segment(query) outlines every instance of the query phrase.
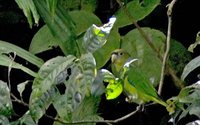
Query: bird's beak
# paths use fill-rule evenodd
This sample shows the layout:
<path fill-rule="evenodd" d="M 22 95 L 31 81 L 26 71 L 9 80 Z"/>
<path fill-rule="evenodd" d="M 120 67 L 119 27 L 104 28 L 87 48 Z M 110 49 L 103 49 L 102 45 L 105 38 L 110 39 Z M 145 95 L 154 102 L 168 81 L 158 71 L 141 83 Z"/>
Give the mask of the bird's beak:
<path fill-rule="evenodd" d="M 117 59 L 117 55 L 114 53 L 112 53 L 111 58 L 111 62 L 114 63 L 115 63 L 115 62 Z"/>

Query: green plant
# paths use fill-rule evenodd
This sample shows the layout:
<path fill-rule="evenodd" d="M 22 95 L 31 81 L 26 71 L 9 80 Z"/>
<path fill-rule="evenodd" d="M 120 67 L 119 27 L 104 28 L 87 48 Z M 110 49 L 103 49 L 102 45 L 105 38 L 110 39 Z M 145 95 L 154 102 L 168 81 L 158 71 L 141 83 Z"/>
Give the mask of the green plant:
<path fill-rule="evenodd" d="M 0 40 L 0 65 L 8 67 L 9 71 L 13 68 L 20 69 L 33 77 L 32 90 L 30 97 L 29 104 L 25 103 L 21 94 L 24 90 L 26 85 L 31 83 L 26 81 L 18 85 L 18 90 L 21 96 L 21 99 L 16 98 L 10 91 L 10 86 L 13 84 L 8 81 L 8 87 L 5 82 L 1 81 L 0 92 L 0 108 L 0 121 L 4 124 L 24 124 L 35 125 L 41 117 L 45 115 L 54 120 L 55 125 L 71 123 L 88 124 L 94 124 L 98 122 L 111 123 L 117 122 L 124 119 L 114 120 L 103 120 L 97 112 L 99 102 L 101 101 L 101 96 L 105 91 L 105 86 L 102 81 L 113 82 L 113 77 L 108 71 L 104 70 L 103 75 L 100 69 L 109 61 L 111 52 L 116 49 L 121 48 L 128 50 L 132 57 L 139 59 L 138 67 L 141 73 L 147 77 L 143 80 L 149 80 L 155 87 L 159 86 L 159 82 L 162 77 L 162 69 L 166 63 L 169 72 L 174 80 L 177 87 L 182 88 L 178 96 L 168 99 L 167 102 L 174 112 L 169 115 L 180 120 L 188 113 L 200 116 L 198 112 L 193 112 L 198 108 L 199 100 L 198 98 L 199 88 L 198 84 L 186 87 L 183 82 L 185 77 L 199 65 L 193 65 L 199 62 L 199 58 L 192 60 L 185 68 L 182 75 L 182 81 L 177 77 L 172 67 L 174 66 L 173 60 L 165 62 L 163 58 L 166 53 L 165 48 L 165 43 L 166 39 L 172 39 L 167 35 L 156 29 L 152 29 L 148 27 L 139 27 L 137 22 L 143 19 L 153 11 L 159 4 L 161 0 L 143 0 L 145 1 L 136 0 L 124 1 L 124 5 L 118 0 L 117 1 L 121 8 L 114 14 L 117 20 L 114 25 L 112 21 L 99 28 L 95 25 L 102 25 L 100 19 L 93 13 L 97 4 L 96 0 L 71 0 L 67 1 L 63 0 L 59 1 L 55 0 L 15 0 L 24 13 L 31 27 L 35 24 L 38 25 L 40 16 L 45 24 L 35 35 L 32 40 L 30 45 L 29 52 L 12 44 Z M 16 101 L 28 107 L 27 112 L 16 121 L 10 121 L 9 117 L 13 115 L 12 100 Z M 53 48 L 58 47 L 63 51 L 63 56 L 53 57 L 45 61 L 35 55 Z M 26 60 L 38 68 L 37 72 L 30 69 L 14 61 L 16 56 Z M 123 36 L 117 30 L 134 23 L 137 29 L 133 29 Z M 44 114 L 51 104 L 57 110 L 57 117 L 52 117 Z M 62 85 L 66 87 L 63 95 L 58 88 Z M 168 55 L 174 55 L 173 50 Z M 131 76 L 137 76 L 137 73 Z M 184 64 L 179 67 L 183 68 Z M 186 110 L 184 109 L 186 104 Z M 180 112 L 181 116 L 179 117 Z"/>

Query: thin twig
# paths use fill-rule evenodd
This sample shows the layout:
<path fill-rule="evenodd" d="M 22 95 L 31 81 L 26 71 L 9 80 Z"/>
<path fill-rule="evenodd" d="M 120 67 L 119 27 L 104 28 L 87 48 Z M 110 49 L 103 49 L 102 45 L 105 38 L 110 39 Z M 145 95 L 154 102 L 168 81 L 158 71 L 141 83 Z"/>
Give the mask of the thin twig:
<path fill-rule="evenodd" d="M 16 52 L 14 52 L 14 56 L 13 57 L 10 55 L 9 54 L 11 61 L 8 67 L 8 83 L 9 89 L 11 92 L 11 88 L 10 75 L 13 63 L 16 57 Z"/>
<path fill-rule="evenodd" d="M 27 107 L 29 107 L 29 105 L 23 101 L 19 99 L 12 93 L 11 92 L 11 96 L 14 100 L 11 101 L 16 102 L 23 105 Z"/>
<path fill-rule="evenodd" d="M 114 120 L 83 120 L 71 122 L 68 122 L 58 118 L 55 118 L 46 114 L 45 115 L 46 117 L 58 122 L 62 123 L 63 124 L 74 124 L 89 123 L 104 123 L 110 125 L 112 125 L 112 123 L 117 123 L 122 121 L 132 116 L 138 112 L 141 108 L 139 105 L 134 111 L 124 116 Z"/>
<path fill-rule="evenodd" d="M 166 49 L 164 55 L 162 64 L 162 68 L 161 73 L 159 86 L 158 90 L 158 94 L 162 95 L 161 94 L 164 82 L 165 69 L 166 67 L 168 55 L 170 48 L 171 31 L 172 23 L 172 10 L 174 5 L 176 1 L 177 0 L 172 0 L 170 4 L 168 6 L 167 17 L 168 15 L 168 27 L 167 34 L 166 45 Z"/>

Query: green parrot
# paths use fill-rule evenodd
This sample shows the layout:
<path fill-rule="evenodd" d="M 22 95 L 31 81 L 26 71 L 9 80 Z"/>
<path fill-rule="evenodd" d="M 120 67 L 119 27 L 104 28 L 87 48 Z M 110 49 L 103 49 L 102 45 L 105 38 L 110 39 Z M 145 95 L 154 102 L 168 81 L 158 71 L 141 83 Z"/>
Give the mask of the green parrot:
<path fill-rule="evenodd" d="M 138 69 L 140 68 L 136 66 L 130 67 L 132 68 L 126 66 L 128 65 L 137 60 L 138 59 L 135 59 L 131 58 L 130 54 L 128 54 L 125 50 L 121 49 L 116 49 L 118 50 L 114 50 L 111 55 L 111 63 L 112 61 L 111 67 L 112 73 L 117 77 L 123 80 L 123 91 L 127 98 L 125 99 L 129 102 L 133 102 L 136 103 L 140 105 L 142 104 L 142 105 L 151 101 L 157 103 L 158 103 L 166 107 L 167 107 L 167 103 L 162 100 L 157 93 L 156 89 L 153 86 L 145 77 L 143 73 Z"/>

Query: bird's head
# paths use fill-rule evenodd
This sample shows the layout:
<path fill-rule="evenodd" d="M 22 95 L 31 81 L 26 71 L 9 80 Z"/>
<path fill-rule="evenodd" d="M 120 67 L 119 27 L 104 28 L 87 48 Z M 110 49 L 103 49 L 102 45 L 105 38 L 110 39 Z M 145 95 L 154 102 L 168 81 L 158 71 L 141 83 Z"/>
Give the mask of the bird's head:
<path fill-rule="evenodd" d="M 115 66 L 116 70 L 116 71 L 120 71 L 120 70 L 126 62 L 130 56 L 125 50 L 121 49 L 117 49 L 113 51 L 111 55 L 111 61 L 114 66 Z"/>
<path fill-rule="evenodd" d="M 121 49 L 117 49 L 113 51 L 111 55 L 111 62 L 114 64 L 119 64 L 123 65 L 127 60 L 130 56 L 125 50 Z"/>

